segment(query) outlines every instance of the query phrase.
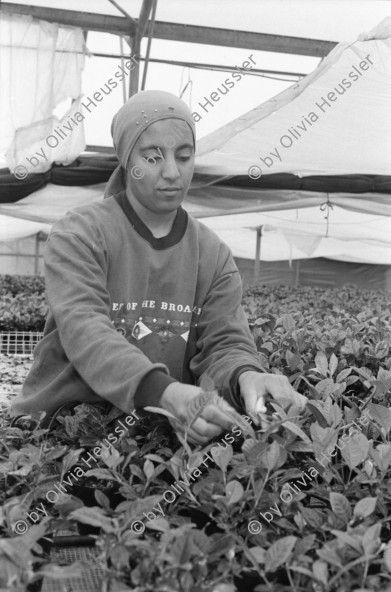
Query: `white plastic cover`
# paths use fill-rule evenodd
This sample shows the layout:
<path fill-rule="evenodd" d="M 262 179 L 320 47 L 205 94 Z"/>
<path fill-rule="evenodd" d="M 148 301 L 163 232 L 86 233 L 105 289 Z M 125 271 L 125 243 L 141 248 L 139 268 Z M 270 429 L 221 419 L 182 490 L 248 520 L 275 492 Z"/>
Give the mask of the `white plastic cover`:
<path fill-rule="evenodd" d="M 391 175 L 391 16 L 381 23 L 370 33 L 360 36 L 360 40 L 349 45 L 341 43 L 324 59 L 315 71 L 294 85 L 270 100 L 201 139 L 197 147 L 197 172 L 219 175 L 247 175 L 250 167 L 258 166 L 261 174 L 288 172 L 301 176 L 316 175 L 370 174 Z"/>
<path fill-rule="evenodd" d="M 2 132 L 0 139 L 0 152 L 7 152 L 7 165 L 12 172 L 17 165 L 24 165 L 29 172 L 41 172 L 49 169 L 52 161 L 69 162 L 79 155 L 85 147 L 83 124 L 82 120 L 66 138 L 61 126 L 58 149 L 50 151 L 49 143 L 54 147 L 56 136 L 47 143 L 48 136 L 54 133 L 57 126 L 68 122 L 68 118 L 60 122 L 53 117 L 54 109 L 63 101 L 70 98 L 77 99 L 81 94 L 81 75 L 84 65 L 84 37 L 81 29 L 61 26 L 25 16 L 10 15 L 1 11 L 0 16 L 0 128 Z M 36 157 L 36 150 L 44 150 L 45 157 Z M 72 114 L 77 109 L 72 108 Z"/>

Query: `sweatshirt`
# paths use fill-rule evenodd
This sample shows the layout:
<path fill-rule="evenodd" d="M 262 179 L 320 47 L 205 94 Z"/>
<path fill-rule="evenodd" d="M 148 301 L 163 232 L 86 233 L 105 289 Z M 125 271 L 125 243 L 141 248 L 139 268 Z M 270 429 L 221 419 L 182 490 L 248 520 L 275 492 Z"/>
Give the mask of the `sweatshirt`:
<path fill-rule="evenodd" d="M 109 402 L 127 414 L 136 407 L 157 405 L 165 388 L 173 381 L 199 385 L 207 384 L 207 390 L 214 388 L 235 407 L 241 407 L 238 392 L 238 376 L 245 370 L 261 370 L 255 345 L 241 304 L 242 288 L 240 276 L 229 249 L 213 232 L 180 207 L 169 235 L 156 239 L 133 209 L 124 191 L 101 202 L 78 207 L 70 212 L 53 226 L 47 241 L 44 254 L 46 286 L 49 310 L 43 337 L 34 350 L 34 360 L 19 397 L 13 403 L 14 413 L 30 413 L 44 411 L 51 415 L 63 404 L 73 402 Z"/>

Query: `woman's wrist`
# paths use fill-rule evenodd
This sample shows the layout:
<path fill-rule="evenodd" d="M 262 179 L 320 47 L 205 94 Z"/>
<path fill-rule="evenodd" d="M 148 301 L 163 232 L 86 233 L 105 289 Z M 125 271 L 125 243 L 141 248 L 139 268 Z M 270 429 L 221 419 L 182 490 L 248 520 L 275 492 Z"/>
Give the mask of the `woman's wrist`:
<path fill-rule="evenodd" d="M 160 398 L 159 405 L 163 408 L 167 410 L 176 404 L 177 397 L 177 393 L 178 389 L 177 386 L 181 383 L 177 382 L 173 382 L 167 386 L 164 390 Z"/>

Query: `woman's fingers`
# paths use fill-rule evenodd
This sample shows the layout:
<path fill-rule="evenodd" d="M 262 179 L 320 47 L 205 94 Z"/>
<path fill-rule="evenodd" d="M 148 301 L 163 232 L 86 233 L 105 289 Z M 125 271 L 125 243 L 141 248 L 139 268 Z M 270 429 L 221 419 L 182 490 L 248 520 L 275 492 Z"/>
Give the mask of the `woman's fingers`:
<path fill-rule="evenodd" d="M 236 425 L 233 419 L 226 415 L 223 409 L 213 405 L 206 406 L 201 415 L 202 418 L 218 426 L 222 429 L 226 430 L 230 429 Z M 231 411 L 234 411 L 233 407 Z"/>
<path fill-rule="evenodd" d="M 212 439 L 218 436 L 224 430 L 220 426 L 208 421 L 202 417 L 197 418 L 189 429 L 179 421 L 174 421 L 169 419 L 175 430 L 183 434 L 187 431 L 187 437 L 190 442 L 205 445 Z"/>
<path fill-rule="evenodd" d="M 223 431 L 222 427 L 214 423 L 207 420 L 203 417 L 199 417 L 195 421 L 190 428 L 194 435 L 206 442 L 219 435 Z"/>

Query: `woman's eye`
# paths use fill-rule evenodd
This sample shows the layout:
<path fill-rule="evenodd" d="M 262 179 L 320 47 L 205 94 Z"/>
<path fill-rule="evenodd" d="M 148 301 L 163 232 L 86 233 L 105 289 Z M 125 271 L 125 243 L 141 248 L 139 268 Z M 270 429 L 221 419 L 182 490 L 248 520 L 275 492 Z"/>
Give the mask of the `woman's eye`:
<path fill-rule="evenodd" d="M 182 162 L 186 162 L 186 161 L 190 160 L 191 157 L 189 156 L 179 156 L 178 159 L 179 160 Z"/>
<path fill-rule="evenodd" d="M 162 155 L 156 153 L 154 154 L 148 155 L 143 157 L 144 160 L 150 164 L 156 164 L 156 161 L 163 158 Z"/>

